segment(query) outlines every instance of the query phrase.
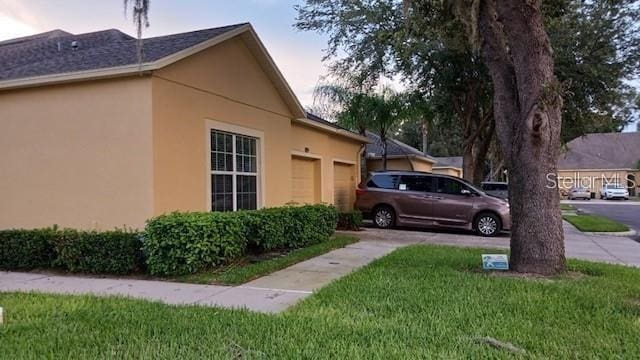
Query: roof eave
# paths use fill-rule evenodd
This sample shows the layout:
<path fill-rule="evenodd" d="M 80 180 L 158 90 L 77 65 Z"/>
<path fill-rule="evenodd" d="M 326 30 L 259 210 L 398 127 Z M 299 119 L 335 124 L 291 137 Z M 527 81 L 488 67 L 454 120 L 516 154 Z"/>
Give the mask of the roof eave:
<path fill-rule="evenodd" d="M 403 159 L 410 158 L 422 160 L 430 163 L 435 164 L 436 162 L 426 157 L 420 155 L 414 154 L 408 154 L 404 155 L 387 155 L 387 159 Z M 382 156 L 367 156 L 368 159 L 376 159 L 374 160 L 382 159 Z"/>
<path fill-rule="evenodd" d="M 320 123 L 315 121 L 304 118 L 297 118 L 293 120 L 297 123 L 331 133 L 352 139 L 362 143 L 370 143 L 369 139 L 365 137 L 355 133 L 345 130 L 336 128 L 326 125 Z"/>
<path fill-rule="evenodd" d="M 433 169 L 452 169 L 462 171 L 462 168 L 454 166 L 433 166 L 432 170 Z"/>

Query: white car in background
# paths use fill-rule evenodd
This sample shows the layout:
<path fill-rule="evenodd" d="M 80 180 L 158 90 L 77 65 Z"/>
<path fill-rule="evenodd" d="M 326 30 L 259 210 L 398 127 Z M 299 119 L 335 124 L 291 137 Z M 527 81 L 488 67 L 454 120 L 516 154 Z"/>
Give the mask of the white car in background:
<path fill-rule="evenodd" d="M 605 184 L 600 191 L 600 197 L 606 200 L 613 199 L 617 199 L 615 198 L 627 200 L 629 199 L 629 193 L 627 188 L 621 185 L 617 184 Z"/>
<path fill-rule="evenodd" d="M 569 191 L 567 195 L 568 199 L 571 200 L 579 199 L 590 200 L 591 198 L 591 193 L 588 188 L 582 187 L 572 187 Z"/>

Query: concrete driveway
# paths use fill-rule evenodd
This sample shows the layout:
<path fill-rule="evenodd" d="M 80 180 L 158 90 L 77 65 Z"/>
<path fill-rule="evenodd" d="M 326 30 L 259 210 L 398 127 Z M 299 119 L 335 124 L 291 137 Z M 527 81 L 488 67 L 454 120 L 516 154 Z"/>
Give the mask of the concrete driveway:
<path fill-rule="evenodd" d="M 640 243 L 626 237 L 583 234 L 568 223 L 564 223 L 566 257 L 640 267 Z M 363 241 L 403 244 L 431 244 L 448 245 L 469 247 L 509 248 L 510 237 L 506 233 L 499 237 L 489 238 L 477 236 L 469 233 L 436 232 L 411 229 L 382 230 L 375 228 L 367 228 L 363 231 L 352 233 Z"/>

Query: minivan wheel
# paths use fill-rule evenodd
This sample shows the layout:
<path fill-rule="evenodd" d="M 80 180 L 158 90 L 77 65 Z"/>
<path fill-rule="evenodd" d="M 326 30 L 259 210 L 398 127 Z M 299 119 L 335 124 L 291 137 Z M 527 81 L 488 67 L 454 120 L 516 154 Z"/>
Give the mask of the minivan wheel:
<path fill-rule="evenodd" d="M 387 229 L 393 227 L 395 224 L 395 211 L 391 207 L 387 206 L 380 206 L 375 209 L 373 216 L 374 223 L 378 228 Z"/>
<path fill-rule="evenodd" d="M 495 236 L 499 234 L 501 230 L 501 222 L 499 218 L 495 214 L 489 213 L 482 213 L 477 216 L 474 225 L 475 229 L 479 235 L 487 237 L 491 237 Z"/>

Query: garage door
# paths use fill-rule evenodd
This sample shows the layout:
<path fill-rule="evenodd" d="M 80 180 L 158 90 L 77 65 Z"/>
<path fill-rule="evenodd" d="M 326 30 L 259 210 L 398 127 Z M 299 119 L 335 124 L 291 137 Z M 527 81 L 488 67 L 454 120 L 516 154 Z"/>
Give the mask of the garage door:
<path fill-rule="evenodd" d="M 311 204 L 320 202 L 320 196 L 319 165 L 319 160 L 300 157 L 292 157 L 292 201 L 301 204 Z"/>
<path fill-rule="evenodd" d="M 341 211 L 349 211 L 353 209 L 353 205 L 355 201 L 355 178 L 354 165 L 335 163 L 334 166 L 334 205 Z"/>

